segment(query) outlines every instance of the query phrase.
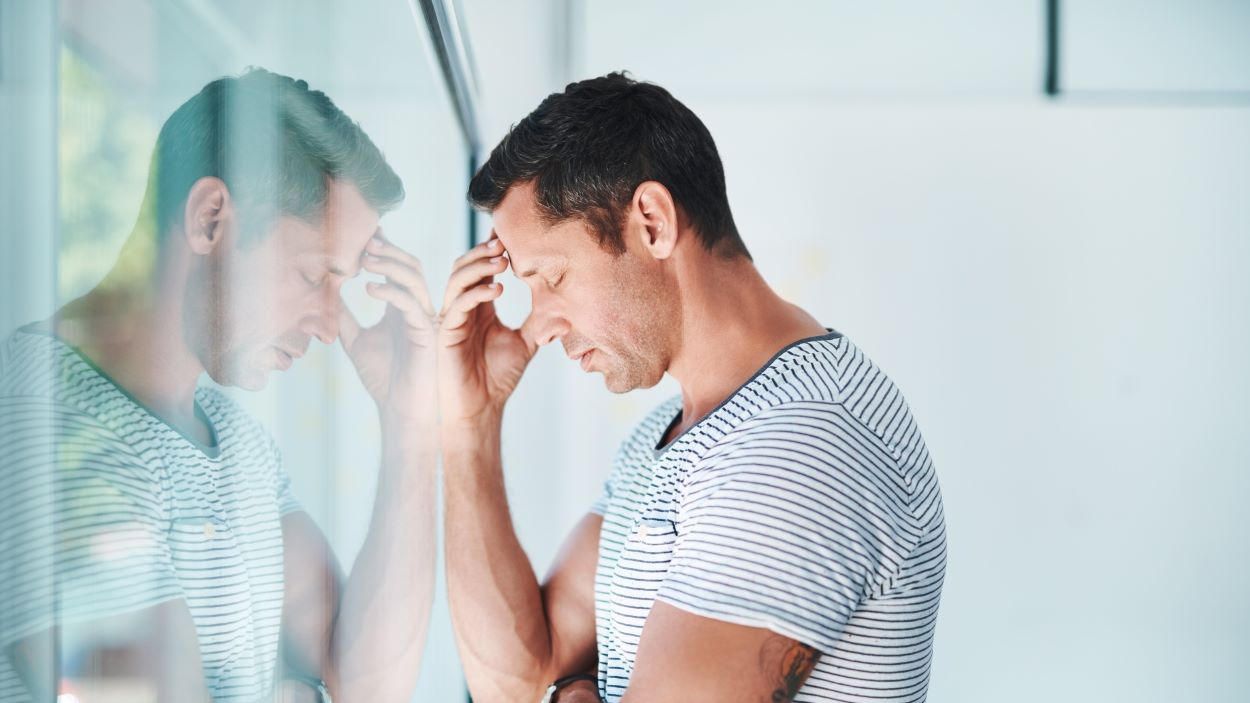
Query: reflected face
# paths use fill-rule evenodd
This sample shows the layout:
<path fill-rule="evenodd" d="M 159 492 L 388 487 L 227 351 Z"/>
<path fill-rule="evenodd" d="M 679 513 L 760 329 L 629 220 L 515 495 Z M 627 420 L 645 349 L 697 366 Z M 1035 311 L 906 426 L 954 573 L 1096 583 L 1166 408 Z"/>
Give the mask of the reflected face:
<path fill-rule="evenodd" d="M 539 345 L 559 340 L 569 358 L 579 362 L 584 371 L 602 373 L 608 389 L 617 394 L 658 384 L 669 365 L 680 319 L 676 288 L 655 259 L 626 233 L 626 252 L 618 256 L 604 250 L 591 230 L 580 219 L 549 226 L 535 207 L 533 184 L 514 185 L 493 213 L 495 230 L 508 254 L 513 272 L 531 289 L 533 309 L 530 326 Z"/>
<path fill-rule="evenodd" d="M 189 283 L 185 306 L 188 320 L 199 320 L 188 326 L 189 344 L 215 382 L 255 390 L 265 387 L 270 371 L 287 369 L 305 353 L 313 337 L 329 345 L 338 337 L 342 284 L 359 273 L 365 246 L 378 229 L 379 213 L 367 203 L 354 184 L 330 181 L 324 216 L 315 224 L 294 216 L 282 215 L 259 242 L 241 249 L 235 237 L 224 239 L 211 256 L 201 257 Z"/>

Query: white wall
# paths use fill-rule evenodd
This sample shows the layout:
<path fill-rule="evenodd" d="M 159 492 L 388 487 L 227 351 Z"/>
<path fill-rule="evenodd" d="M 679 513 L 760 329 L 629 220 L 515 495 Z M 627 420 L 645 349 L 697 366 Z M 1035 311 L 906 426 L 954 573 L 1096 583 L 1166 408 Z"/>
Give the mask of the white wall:
<path fill-rule="evenodd" d="M 1250 170 L 1250 110 L 1100 109 L 1041 104 L 1016 106 L 859 108 L 710 106 L 702 112 L 721 141 L 740 224 L 766 275 L 790 296 L 857 341 L 891 373 L 909 398 L 937 463 L 949 520 L 950 560 L 937 640 L 931 700 L 1239 700 L 1250 610 L 1238 597 L 1250 591 L 1245 527 L 1236 504 L 1250 490 L 1250 449 L 1244 441 L 1250 359 L 1250 206 L 1243 196 Z M 759 148 L 759 126 L 782 120 L 790 127 Z"/>
<path fill-rule="evenodd" d="M 815 3 L 636 2 L 625 5 L 574 1 L 570 76 L 586 77 L 622 67 L 669 88 L 706 121 L 720 147 L 737 222 L 764 273 L 782 292 L 855 340 L 895 378 L 912 404 L 938 466 L 949 520 L 950 560 L 938 631 L 930 701 L 1242 700 L 1250 641 L 1250 550 L 1239 503 L 1250 487 L 1250 451 L 1243 428 L 1250 415 L 1250 197 L 1250 108 L 1043 100 L 1042 3 Z M 671 384 L 639 396 L 613 397 L 556 353 L 542 352 L 512 402 L 504 456 L 518 530 L 540 571 L 598 489 L 616 445 L 652 402 L 675 389 Z M 550 4 L 529 3 L 531 24 L 512 24 L 522 12 L 510 2 L 506 22 L 471 27 L 484 87 L 494 75 L 514 76 L 512 112 L 495 125 L 516 121 L 561 81 L 527 71 L 549 37 L 539 25 Z M 501 12 L 498 2 L 466 2 L 469 18 Z M 1164 8 L 1184 19 L 1184 3 Z"/>

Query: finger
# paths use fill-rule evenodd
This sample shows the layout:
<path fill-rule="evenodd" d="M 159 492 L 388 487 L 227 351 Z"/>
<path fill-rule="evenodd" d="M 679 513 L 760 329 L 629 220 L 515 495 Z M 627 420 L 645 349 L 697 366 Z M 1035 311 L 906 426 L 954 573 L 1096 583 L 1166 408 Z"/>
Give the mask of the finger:
<path fill-rule="evenodd" d="M 359 334 L 361 329 L 359 322 L 345 304 L 340 304 L 338 320 L 339 322 L 339 341 L 345 350 L 350 350 Z"/>
<path fill-rule="evenodd" d="M 419 315 L 423 313 L 416 299 L 404 288 L 396 284 L 371 282 L 366 285 L 366 289 L 369 295 L 390 304 L 405 314 Z"/>
<path fill-rule="evenodd" d="M 506 270 L 508 263 L 505 257 L 498 256 L 492 258 L 475 260 L 454 271 L 448 279 L 447 292 L 444 299 L 444 307 L 449 306 L 449 301 L 453 300 L 465 291 L 475 286 L 491 282 L 492 278 Z"/>
<path fill-rule="evenodd" d="M 474 247 L 456 260 L 453 264 L 453 271 L 460 268 L 475 260 L 497 256 L 503 253 L 502 242 L 497 238 L 493 238 L 488 241 Z"/>
<path fill-rule="evenodd" d="M 425 310 L 406 288 L 393 283 L 381 284 L 372 283 L 367 286 L 369 294 L 388 303 L 397 310 L 410 328 L 421 330 L 428 330 L 437 326 L 434 314 Z"/>
<path fill-rule="evenodd" d="M 434 309 L 423 276 L 405 263 L 389 258 L 381 258 L 374 256 L 367 256 L 362 262 L 362 267 L 367 270 L 387 277 L 389 282 L 396 283 L 406 288 L 416 299 L 429 315 L 434 315 Z"/>
<path fill-rule="evenodd" d="M 493 300 L 502 293 L 502 284 L 493 282 L 475 286 L 463 292 L 454 299 L 442 316 L 442 329 L 449 331 L 462 327 L 468 320 L 470 313 L 480 305 Z"/>
<path fill-rule="evenodd" d="M 380 232 L 370 239 L 366 246 L 366 251 L 375 256 L 384 256 L 398 260 L 415 269 L 423 276 L 424 272 L 423 264 L 416 256 L 399 247 L 383 236 Z"/>

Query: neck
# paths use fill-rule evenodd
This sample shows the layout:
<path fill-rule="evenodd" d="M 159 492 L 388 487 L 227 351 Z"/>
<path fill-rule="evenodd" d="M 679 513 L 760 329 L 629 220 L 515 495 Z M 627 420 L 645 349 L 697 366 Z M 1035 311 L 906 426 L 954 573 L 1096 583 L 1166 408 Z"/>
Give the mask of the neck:
<path fill-rule="evenodd" d="M 195 423 L 194 394 L 203 366 L 184 341 L 183 291 L 187 273 L 187 259 L 166 252 L 164 265 L 156 265 L 150 246 L 151 238 L 136 230 L 132 234 L 112 271 L 91 291 L 61 308 L 50 323 L 56 334 L 77 348 L 124 389 L 158 415 L 176 424 Z"/>
<path fill-rule="evenodd" d="M 703 253 L 702 260 L 696 256 L 684 266 L 688 270 L 678 271 L 678 280 L 682 281 L 681 303 L 684 314 L 677 351 L 667 370 L 681 385 L 683 401 L 682 430 L 717 407 L 785 346 L 802 339 L 825 334 L 825 328 L 805 311 L 779 297 L 764 280 L 752 262 L 744 257 L 730 262 Z"/>

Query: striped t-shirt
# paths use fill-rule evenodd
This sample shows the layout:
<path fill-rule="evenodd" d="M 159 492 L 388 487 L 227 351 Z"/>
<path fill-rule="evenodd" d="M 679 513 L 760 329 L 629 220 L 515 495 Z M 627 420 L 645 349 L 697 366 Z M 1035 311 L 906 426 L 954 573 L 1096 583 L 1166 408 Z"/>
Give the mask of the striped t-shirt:
<path fill-rule="evenodd" d="M 251 701 L 273 694 L 283 597 L 283 550 L 280 516 L 298 509 L 274 442 L 259 424 L 218 390 L 202 385 L 195 392 L 198 413 L 211 425 L 216 442 L 203 447 L 154 416 L 72 347 L 30 326 L 12 334 L 0 347 L 0 521 L 0 603 L 0 701 L 26 701 L 26 694 L 6 653 L 13 642 L 61 625 L 61 675 L 74 678 L 79 639 L 93 637 L 107 645 L 136 635 L 100 629 L 103 620 L 179 598 L 186 602 L 195 626 L 208 691 L 216 701 Z"/>
<path fill-rule="evenodd" d="M 840 334 L 833 332 L 787 346 L 721 405 L 665 447 L 659 447 L 668 429 L 680 420 L 681 398 L 672 399 L 651 413 L 622 445 L 602 496 L 591 510 L 604 515 L 595 588 L 599 684 L 605 702 L 619 702 L 629 682 L 644 623 L 656 599 L 700 616 L 767 629 L 817 649 L 822 655 L 794 701 L 924 701 L 945 561 L 945 529 L 938 482 L 922 438 L 898 389 L 863 353 Z"/>

